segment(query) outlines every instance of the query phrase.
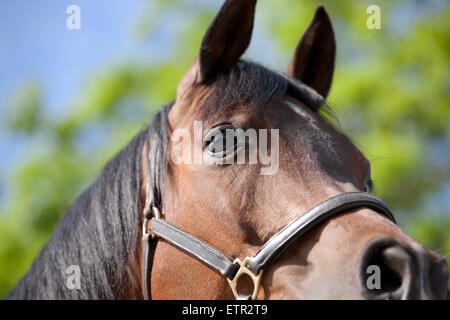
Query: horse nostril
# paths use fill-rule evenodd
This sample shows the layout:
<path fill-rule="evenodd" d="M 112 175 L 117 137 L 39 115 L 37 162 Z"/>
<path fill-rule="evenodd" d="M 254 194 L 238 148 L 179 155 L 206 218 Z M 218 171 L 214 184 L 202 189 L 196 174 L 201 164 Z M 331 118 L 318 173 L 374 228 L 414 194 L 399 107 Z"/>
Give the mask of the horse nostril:
<path fill-rule="evenodd" d="M 415 298 L 412 296 L 416 291 L 414 287 L 415 279 L 418 274 L 414 256 L 394 240 L 389 238 L 382 238 L 371 242 L 364 251 L 360 266 L 360 277 L 363 293 L 367 298 L 376 299 L 408 299 Z"/>

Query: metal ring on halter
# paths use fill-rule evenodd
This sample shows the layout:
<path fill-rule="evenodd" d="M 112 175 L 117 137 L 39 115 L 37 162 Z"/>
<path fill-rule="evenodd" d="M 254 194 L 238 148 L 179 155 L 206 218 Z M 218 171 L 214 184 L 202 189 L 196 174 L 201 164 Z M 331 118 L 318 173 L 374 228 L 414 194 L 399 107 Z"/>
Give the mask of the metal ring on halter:
<path fill-rule="evenodd" d="M 143 237 L 148 236 L 149 236 L 152 234 L 147 232 L 148 228 L 148 224 L 150 220 L 146 218 L 145 217 L 142 225 L 142 233 Z"/>
<path fill-rule="evenodd" d="M 152 208 L 153 218 L 156 219 L 160 219 L 161 213 L 160 215 L 160 211 L 157 207 L 153 206 Z"/>
<path fill-rule="evenodd" d="M 233 263 L 238 265 L 240 267 L 235 275 L 232 280 L 226 278 L 229 284 L 236 299 L 237 300 L 256 300 L 260 287 L 263 270 L 260 270 L 258 274 L 255 274 L 252 270 L 247 267 L 247 258 L 245 258 L 243 262 L 238 258 L 236 258 Z M 238 279 L 244 274 L 248 275 L 252 279 L 253 283 L 253 291 L 251 295 L 240 295 L 237 289 Z"/>
<path fill-rule="evenodd" d="M 144 214 L 143 228 L 142 232 L 143 236 L 148 236 L 152 238 L 150 239 L 154 239 L 157 236 L 151 232 L 147 232 L 148 228 L 148 225 L 151 220 L 156 219 L 154 220 L 159 220 L 161 216 L 160 214 L 160 210 L 156 207 L 153 206 L 152 209 L 153 216 L 151 218 L 147 218 L 147 216 L 148 215 Z"/>

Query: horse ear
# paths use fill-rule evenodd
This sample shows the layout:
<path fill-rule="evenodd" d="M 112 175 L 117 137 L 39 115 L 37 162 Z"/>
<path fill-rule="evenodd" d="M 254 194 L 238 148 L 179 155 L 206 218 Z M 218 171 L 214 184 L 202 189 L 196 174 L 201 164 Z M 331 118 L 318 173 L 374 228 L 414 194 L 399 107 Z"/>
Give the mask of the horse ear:
<path fill-rule="evenodd" d="M 204 83 L 212 79 L 217 75 L 229 69 L 241 56 L 245 51 L 249 45 L 252 33 L 256 0 L 226 0 L 225 2 L 209 27 L 202 41 L 199 55 L 200 81 Z"/>
<path fill-rule="evenodd" d="M 334 68 L 336 46 L 334 34 L 330 18 L 323 6 L 319 6 L 316 11 L 313 19 L 301 38 L 296 48 L 295 53 L 286 71 L 286 73 L 298 79 L 311 87 L 324 97 L 326 97 L 331 85 Z"/>

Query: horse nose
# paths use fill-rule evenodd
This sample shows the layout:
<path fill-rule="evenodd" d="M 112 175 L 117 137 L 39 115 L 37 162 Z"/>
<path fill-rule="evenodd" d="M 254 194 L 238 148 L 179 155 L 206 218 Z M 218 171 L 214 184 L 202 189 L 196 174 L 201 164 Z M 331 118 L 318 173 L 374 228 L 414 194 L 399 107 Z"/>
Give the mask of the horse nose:
<path fill-rule="evenodd" d="M 372 299 L 445 299 L 447 295 L 447 290 L 448 272 L 445 260 L 433 258 L 426 259 L 424 254 L 420 251 L 407 248 L 391 238 L 379 238 L 369 243 L 363 252 L 360 265 L 360 282 L 364 297 Z"/>

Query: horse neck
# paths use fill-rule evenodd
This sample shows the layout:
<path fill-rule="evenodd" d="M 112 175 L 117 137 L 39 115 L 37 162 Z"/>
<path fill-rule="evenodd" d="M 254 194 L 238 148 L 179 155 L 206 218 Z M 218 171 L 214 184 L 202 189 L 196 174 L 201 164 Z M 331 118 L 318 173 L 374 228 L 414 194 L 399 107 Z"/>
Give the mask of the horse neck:
<path fill-rule="evenodd" d="M 85 192 L 77 200 L 61 219 L 49 240 L 31 266 L 27 273 L 9 295 L 9 299 L 96 299 L 141 298 L 139 270 L 139 235 L 141 221 L 137 206 L 140 180 L 140 156 L 142 147 L 145 142 L 145 132 L 140 132 L 131 143 L 106 165 L 97 181 Z M 79 283 L 76 278 L 79 270 Z"/>

